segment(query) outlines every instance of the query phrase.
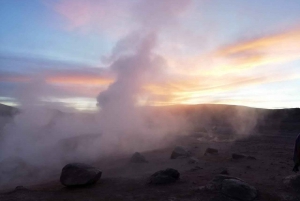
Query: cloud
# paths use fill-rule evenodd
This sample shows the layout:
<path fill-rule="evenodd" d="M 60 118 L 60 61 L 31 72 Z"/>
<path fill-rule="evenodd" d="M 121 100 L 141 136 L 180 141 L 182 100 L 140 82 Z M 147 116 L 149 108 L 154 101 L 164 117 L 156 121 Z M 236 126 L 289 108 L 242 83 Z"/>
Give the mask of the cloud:
<path fill-rule="evenodd" d="M 130 8 L 132 4 L 130 0 L 117 1 L 117 0 L 110 1 L 102 0 L 59 0 L 57 1 L 44 1 L 45 5 L 46 5 L 52 9 L 62 17 L 65 21 L 63 28 L 70 31 L 75 31 L 84 33 L 93 32 L 100 33 L 104 33 L 111 37 L 118 38 L 127 34 L 128 32 L 128 28 L 134 27 L 134 24 L 131 23 Z"/>
<path fill-rule="evenodd" d="M 154 0 L 150 1 L 146 0 L 133 1 L 129 0 L 125 0 L 121 1 L 117 0 L 108 1 L 104 0 L 59 0 L 51 2 L 49 1 L 44 1 L 45 5 L 51 8 L 66 20 L 66 29 L 72 31 L 81 31 L 85 33 L 92 32 L 99 32 L 107 34 L 107 36 L 118 39 L 127 35 L 133 31 L 139 29 L 145 29 L 152 30 L 160 29 L 172 26 L 175 24 L 178 25 L 177 21 L 192 3 L 192 0 Z"/>
<path fill-rule="evenodd" d="M 149 1 L 145 0 L 141 0 L 135 5 L 134 6 L 133 12 L 135 17 L 135 19 L 137 19 L 139 23 L 148 28 L 150 28 L 150 30 L 156 29 L 160 29 L 164 27 L 167 27 L 175 23 L 178 27 L 178 23 L 177 20 L 187 11 L 189 6 L 192 4 L 192 0 L 155 0 Z"/>
<path fill-rule="evenodd" d="M 279 64 L 288 62 L 300 59 L 299 50 L 300 52 L 300 28 L 297 27 L 293 29 L 271 34 L 267 36 L 260 37 L 250 40 L 240 41 L 226 47 L 221 48 L 214 53 L 216 57 L 225 58 L 229 63 L 228 67 L 227 65 L 219 67 L 223 71 L 230 70 L 230 65 L 234 67 L 231 68 L 240 69 L 249 69 L 264 65 Z"/>
<path fill-rule="evenodd" d="M 200 41 L 205 40 L 203 36 L 196 34 L 197 30 L 188 30 L 184 23 L 187 16 L 194 15 L 186 11 L 196 11 L 194 1 L 177 0 L 131 1 L 127 0 L 121 1 L 89 0 L 85 1 L 75 0 L 58 0 L 45 3 L 68 21 L 69 28 L 72 32 L 81 29 L 86 29 L 90 32 L 93 28 L 117 33 L 119 39 L 110 55 L 102 57 L 102 68 L 49 60 L 43 60 L 36 58 L 24 58 L 4 57 L 0 55 L 0 59 L 8 63 L 12 60 L 19 61 L 1 69 L 5 71 L 12 66 L 21 65 L 12 72 L 8 71 L 0 75 L 0 83 L 25 83 L 32 82 L 36 77 L 43 78 L 43 84 L 53 88 L 61 88 L 67 96 L 53 91 L 48 96 L 57 98 L 68 97 L 83 97 L 87 98 L 96 97 L 98 93 L 112 87 L 121 74 L 125 76 L 120 80 L 131 79 L 139 83 L 139 102 L 143 104 L 160 105 L 165 105 L 185 103 L 198 103 L 210 96 L 214 96 L 219 93 L 228 92 L 245 87 L 300 78 L 298 74 L 294 69 L 285 69 L 288 63 L 300 60 L 300 28 L 297 27 L 247 39 L 241 39 L 224 46 L 219 46 L 209 52 L 198 50 L 203 47 Z M 140 42 L 148 33 L 156 33 L 156 44 L 151 50 L 151 55 L 155 57 L 159 71 L 151 79 L 142 77 L 143 83 L 136 79 L 136 74 L 143 73 L 144 68 L 131 74 L 132 67 L 125 58 L 136 54 L 137 48 L 141 51 L 148 48 L 140 48 Z M 22 72 L 21 68 L 27 68 L 29 73 Z"/>
<path fill-rule="evenodd" d="M 201 102 L 203 100 L 214 101 L 206 97 L 213 97 L 219 93 L 227 92 L 249 86 L 262 85 L 268 83 L 299 79 L 299 74 L 292 69 L 286 69 L 280 66 L 286 63 L 299 59 L 300 44 L 300 32 L 298 28 L 284 32 L 271 34 L 269 36 L 257 37 L 256 39 L 239 41 L 230 45 L 220 48 L 205 55 L 201 55 L 198 57 L 182 57 L 178 59 L 174 59 L 165 54 L 159 63 L 164 67 L 159 70 L 163 73 L 157 73 L 156 78 L 144 80 L 141 84 L 140 89 L 143 96 L 148 98 L 139 100 L 144 104 L 157 105 L 188 104 Z M 47 90 L 49 97 L 65 98 L 70 97 L 96 97 L 99 91 L 103 91 L 116 80 L 120 72 L 124 73 L 131 79 L 130 75 L 126 73 L 126 68 L 117 66 L 125 65 L 126 62 L 121 65 L 111 65 L 110 63 L 118 58 L 128 55 L 132 55 L 138 47 L 138 41 L 142 39 L 138 33 L 134 33 L 120 41 L 112 51 L 112 54 L 106 60 L 111 67 L 102 68 L 74 66 L 76 68 L 70 68 L 73 64 L 65 64 L 58 62 L 45 61 L 23 58 L 22 61 L 27 61 L 31 64 L 52 66 L 43 70 L 28 70 L 31 74 L 18 72 L 2 72 L 0 78 L 0 82 L 5 83 L 25 83 L 31 82 L 37 77 L 43 77 L 43 85 L 47 85 L 53 90 Z M 54 66 L 60 66 L 62 70 Z M 55 87 L 60 90 L 54 90 Z"/>

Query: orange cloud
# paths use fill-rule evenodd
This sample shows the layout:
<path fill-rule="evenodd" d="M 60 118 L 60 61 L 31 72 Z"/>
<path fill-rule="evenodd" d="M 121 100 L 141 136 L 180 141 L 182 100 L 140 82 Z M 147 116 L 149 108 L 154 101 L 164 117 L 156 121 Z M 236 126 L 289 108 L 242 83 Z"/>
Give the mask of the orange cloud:
<path fill-rule="evenodd" d="M 213 53 L 216 58 L 220 58 L 225 60 L 229 63 L 220 66 L 215 69 L 217 69 L 226 72 L 234 71 L 236 70 L 251 69 L 255 67 L 266 65 L 275 65 L 283 63 L 289 62 L 300 59 L 300 29 L 298 28 L 296 29 L 290 30 L 283 32 L 263 37 L 237 43 L 220 49 Z"/>
<path fill-rule="evenodd" d="M 223 76 L 230 74 L 243 73 L 247 73 L 252 74 L 259 67 L 271 66 L 275 67 L 290 62 L 295 61 L 300 59 L 300 29 L 299 27 L 288 30 L 271 34 L 267 36 L 260 37 L 250 40 L 245 40 L 239 41 L 227 46 L 218 48 L 214 51 L 205 54 L 193 56 L 186 55 L 182 57 L 166 53 L 166 59 L 171 67 L 171 71 L 184 76 L 195 76 L 199 75 L 204 76 L 210 76 L 214 77 Z M 262 71 L 262 68 L 258 69 Z"/>
<path fill-rule="evenodd" d="M 160 106 L 164 105 L 185 104 L 197 104 L 206 102 L 212 102 L 211 98 L 218 94 L 231 91 L 245 87 L 249 86 L 262 85 L 268 83 L 284 81 L 298 79 L 300 79 L 300 73 L 296 74 L 288 74 L 290 73 L 282 74 L 279 73 L 275 74 L 271 74 L 264 76 L 251 77 L 241 76 L 228 76 L 214 80 L 211 77 L 203 78 L 203 83 L 199 80 L 196 79 L 167 82 L 164 83 L 150 84 L 144 87 L 145 90 L 148 91 L 152 98 L 150 99 L 149 104 Z M 210 80 L 210 83 L 205 81 Z"/>

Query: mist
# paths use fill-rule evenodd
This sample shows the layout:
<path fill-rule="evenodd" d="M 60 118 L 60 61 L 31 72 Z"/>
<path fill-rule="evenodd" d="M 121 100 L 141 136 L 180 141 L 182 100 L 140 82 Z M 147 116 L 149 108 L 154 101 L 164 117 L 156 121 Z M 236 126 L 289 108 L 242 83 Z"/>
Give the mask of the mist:
<path fill-rule="evenodd" d="M 26 180 L 34 172 L 41 177 L 34 177 L 36 181 L 43 179 L 52 172 L 60 170 L 64 165 L 70 162 L 85 162 L 92 163 L 104 157 L 129 154 L 138 151 L 151 150 L 166 147 L 175 137 L 183 134 L 189 128 L 188 124 L 182 116 L 176 116 L 166 112 L 159 115 L 150 107 L 145 107 L 148 97 L 143 88 L 145 84 L 156 79 L 160 79 L 163 75 L 163 68 L 165 64 L 162 58 L 152 52 L 156 44 L 156 33 L 151 33 L 145 36 L 136 35 L 137 41 L 133 47 L 129 42 L 129 46 L 114 52 L 109 67 L 116 75 L 116 81 L 109 85 L 107 89 L 101 92 L 97 98 L 99 111 L 91 114 L 76 112 L 71 112 L 61 105 L 41 102 L 39 98 L 53 89 L 46 86 L 41 78 L 24 85 L 17 95 L 21 104 L 20 113 L 15 116 L 12 122 L 6 124 L 1 133 L 0 159 L 1 167 L 1 186 L 12 185 Z"/>
<path fill-rule="evenodd" d="M 195 126 L 204 122 L 209 122 L 209 129 L 216 125 L 222 129 L 222 124 L 213 122 L 212 117 L 201 115 L 191 121 L 188 113 L 178 113 L 149 106 L 153 98 L 145 89 L 146 84 L 160 82 L 169 76 L 167 70 L 168 62 L 154 50 L 159 46 L 161 30 L 173 26 L 179 26 L 178 19 L 188 6 L 190 1 L 179 1 L 173 4 L 170 0 L 167 4 L 158 2 L 148 5 L 148 1 L 144 1 L 132 8 L 134 16 L 138 19 L 137 28 L 118 40 L 119 41 L 112 50 L 110 55 L 103 57 L 102 63 L 106 64 L 107 70 L 115 76 L 115 80 L 105 89 L 99 89 L 99 94 L 96 98 L 99 111 L 91 114 L 71 111 L 63 105 L 43 102 L 40 98 L 50 94 L 63 94 L 67 96 L 64 91 L 48 85 L 45 81 L 46 74 L 41 73 L 38 77 L 25 84 L 16 93 L 20 106 L 20 112 L 2 128 L 0 146 L 0 187 L 20 185 L 34 174 L 31 182 L 37 182 L 49 177 L 54 172 L 58 173 L 65 164 L 72 162 L 80 162 L 93 163 L 107 157 L 111 157 L 167 147 L 174 142 L 177 137 L 184 136 L 196 131 Z M 233 123 L 231 127 L 241 136 L 247 136 L 256 124 L 257 115 L 237 111 L 234 119 L 226 119 Z M 216 134 L 209 131 L 207 135 Z M 167 9 L 165 5 L 173 5 Z M 156 15 L 152 15 L 155 10 Z"/>

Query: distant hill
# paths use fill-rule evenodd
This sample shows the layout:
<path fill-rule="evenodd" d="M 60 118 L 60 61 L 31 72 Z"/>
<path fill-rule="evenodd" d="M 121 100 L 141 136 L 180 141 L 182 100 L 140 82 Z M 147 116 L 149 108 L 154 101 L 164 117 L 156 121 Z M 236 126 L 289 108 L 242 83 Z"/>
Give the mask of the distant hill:
<path fill-rule="evenodd" d="M 195 130 L 200 129 L 205 125 L 208 126 L 231 127 L 239 127 L 244 124 L 252 123 L 253 119 L 255 122 L 255 129 L 261 131 L 284 131 L 300 133 L 300 108 L 278 109 L 267 109 L 253 108 L 244 106 L 213 104 L 201 104 L 197 105 L 179 105 L 155 107 L 150 106 L 143 109 L 148 110 L 156 116 L 168 114 L 174 116 L 179 116 L 187 120 L 194 125 Z M 20 112 L 20 109 L 2 104 L 0 104 L 0 117 L 11 117 Z M 60 116 L 66 114 L 60 111 L 54 110 L 54 120 Z M 54 124 L 52 120 L 48 125 Z"/>
<path fill-rule="evenodd" d="M 10 117 L 16 114 L 17 112 L 18 114 L 18 109 L 14 107 L 9 106 L 2 104 L 0 104 L 0 116 L 10 116 Z"/>
<path fill-rule="evenodd" d="M 194 125 L 195 129 L 200 128 L 205 125 L 207 126 L 230 127 L 243 127 L 243 125 L 254 123 L 255 126 L 254 129 L 260 132 L 283 132 L 281 131 L 296 133 L 300 133 L 300 108 L 276 109 L 268 109 L 254 108 L 243 106 L 230 105 L 212 104 L 201 104 L 197 105 L 183 105 L 167 106 L 157 107 L 155 110 L 156 116 L 167 111 L 170 114 L 177 116 L 181 116 L 185 118 Z"/>

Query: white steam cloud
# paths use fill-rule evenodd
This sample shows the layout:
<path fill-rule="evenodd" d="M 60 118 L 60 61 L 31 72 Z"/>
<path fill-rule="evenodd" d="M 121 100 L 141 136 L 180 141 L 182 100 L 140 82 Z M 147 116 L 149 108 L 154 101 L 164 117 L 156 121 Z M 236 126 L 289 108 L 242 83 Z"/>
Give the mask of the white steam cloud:
<path fill-rule="evenodd" d="M 166 19 L 160 21 L 167 23 L 176 22 L 176 17 L 184 8 L 175 6 L 165 7 L 167 3 L 174 5 L 171 1 L 162 2 L 157 0 L 147 7 L 148 1 L 143 1 L 136 7 L 136 15 L 141 15 L 141 9 L 145 9 L 147 19 L 141 19 L 141 30 L 133 32 L 118 43 L 110 56 L 104 60 L 109 64 L 109 69 L 116 74 L 116 81 L 100 94 L 97 99 L 100 110 L 98 114 L 73 114 L 60 112 L 61 107 L 54 105 L 44 107 L 40 106 L 40 99 L 50 88 L 44 87 L 42 78 L 27 84 L 19 94 L 19 101 L 24 104 L 19 114 L 15 116 L 13 122 L 6 125 L 0 133 L 0 188 L 15 185 L 21 185 L 30 182 L 28 178 L 33 178 L 33 182 L 44 178 L 54 170 L 58 170 L 68 162 L 93 162 L 105 156 L 153 149 L 166 146 L 172 137 L 183 133 L 187 126 L 183 118 L 163 112 L 158 113 L 157 109 L 152 109 L 148 107 L 141 107 L 141 102 L 147 102 L 148 98 L 142 88 L 149 82 L 163 77 L 165 63 L 163 58 L 155 54 L 154 50 L 158 39 L 158 31 L 162 28 L 162 24 L 158 24 L 159 18 L 151 19 L 154 15 L 150 14 L 157 9 L 161 14 L 156 16 L 163 17 L 162 13 L 167 12 Z M 149 20 L 148 28 L 143 24 Z"/>

